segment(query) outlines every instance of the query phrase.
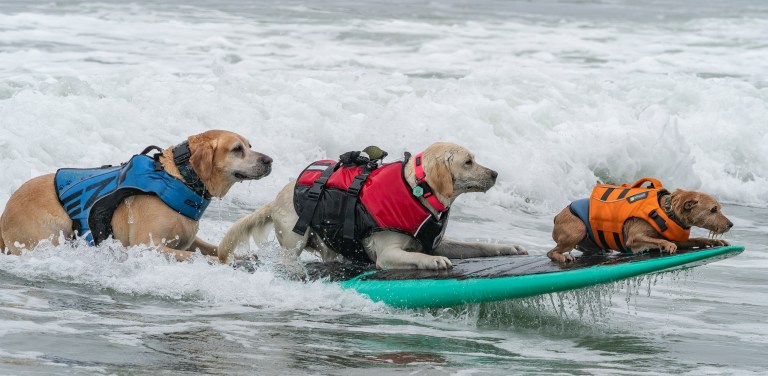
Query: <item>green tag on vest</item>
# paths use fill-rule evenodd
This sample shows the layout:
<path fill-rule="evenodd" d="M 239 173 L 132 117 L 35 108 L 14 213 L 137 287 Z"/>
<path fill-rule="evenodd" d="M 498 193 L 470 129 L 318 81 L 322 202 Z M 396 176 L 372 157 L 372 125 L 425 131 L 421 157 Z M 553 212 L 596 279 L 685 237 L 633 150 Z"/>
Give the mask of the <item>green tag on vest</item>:
<path fill-rule="evenodd" d="M 419 197 L 421 197 L 424 193 L 424 192 L 423 188 L 419 186 L 415 186 L 412 191 L 414 196 Z"/>

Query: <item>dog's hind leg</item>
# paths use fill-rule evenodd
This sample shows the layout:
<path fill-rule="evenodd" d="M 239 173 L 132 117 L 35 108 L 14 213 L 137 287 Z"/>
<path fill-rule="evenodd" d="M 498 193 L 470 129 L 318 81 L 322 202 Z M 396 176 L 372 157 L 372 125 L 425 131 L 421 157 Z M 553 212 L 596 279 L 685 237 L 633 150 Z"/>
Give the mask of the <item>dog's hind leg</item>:
<path fill-rule="evenodd" d="M 573 214 L 567 206 L 554 218 L 554 226 L 552 234 L 553 239 L 556 243 L 555 247 L 546 254 L 552 261 L 559 262 L 570 261 L 574 260 L 574 256 L 570 254 L 565 255 L 564 253 L 572 251 L 587 235 L 586 225 L 582 222 L 580 218 Z"/>

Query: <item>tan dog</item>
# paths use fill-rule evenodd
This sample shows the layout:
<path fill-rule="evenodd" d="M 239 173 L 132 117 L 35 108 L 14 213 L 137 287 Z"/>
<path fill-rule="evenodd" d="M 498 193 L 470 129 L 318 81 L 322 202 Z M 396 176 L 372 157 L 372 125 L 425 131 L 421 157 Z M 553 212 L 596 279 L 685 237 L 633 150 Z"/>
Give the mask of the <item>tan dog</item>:
<path fill-rule="evenodd" d="M 113 236 L 125 246 L 154 243 L 161 250 L 175 255 L 177 260 L 185 260 L 196 249 L 207 255 L 216 255 L 215 247 L 197 237 L 198 222 L 182 215 L 169 207 L 159 197 L 152 195 L 130 196 L 118 205 L 111 220 Z M 74 237 L 72 220 L 59 202 L 54 186 L 54 173 L 32 179 L 23 184 L 10 198 L 0 219 L 0 249 L 18 255 L 22 249 L 33 249 L 40 240 L 47 239 L 58 245 L 60 233 L 66 240 Z M 211 196 L 223 197 L 235 182 L 258 179 L 270 174 L 272 159 L 266 155 L 250 150 L 251 145 L 245 138 L 233 132 L 214 130 L 188 137 L 190 153 L 189 162 Z M 173 147 L 164 150 L 160 160 L 167 173 L 183 181 L 173 157 Z"/>
<path fill-rule="evenodd" d="M 726 232 L 733 226 L 732 222 L 722 214 L 720 204 L 714 197 L 700 192 L 686 191 L 679 189 L 664 198 L 670 200 L 668 207 L 681 226 L 686 228 L 694 226 L 704 228 L 715 234 L 721 234 Z M 630 218 L 623 225 L 624 238 L 627 246 L 635 253 L 641 252 L 649 249 L 659 249 L 671 254 L 676 253 L 678 248 L 698 248 L 729 245 L 727 241 L 719 239 L 707 238 L 693 238 L 683 242 L 674 242 L 667 240 L 646 221 L 638 218 Z M 563 253 L 569 252 L 575 248 L 588 253 L 596 251 L 594 243 L 588 238 L 587 229 L 583 221 L 566 207 L 555 217 L 552 235 L 553 239 L 558 245 L 546 254 L 552 261 L 559 262 L 570 261 L 574 259 L 573 255 Z"/>
<path fill-rule="evenodd" d="M 463 258 L 528 254 L 521 246 L 472 243 L 444 240 L 433 250 L 434 256 L 420 253 L 421 245 L 408 235 L 392 231 L 383 231 L 374 233 L 362 241 L 369 258 L 380 268 L 389 269 L 445 269 L 453 267 L 449 258 Z M 319 252 L 324 262 L 342 259 L 340 255 L 328 247 L 310 228 L 302 236 L 291 231 L 298 219 L 293 200 L 295 181 L 283 188 L 274 201 L 261 207 L 252 214 L 237 221 L 220 242 L 219 255 L 222 261 L 241 243 L 247 241 L 251 235 L 264 237 L 267 224 L 273 223 L 278 242 L 286 250 L 290 260 L 296 260 L 304 249 Z M 476 163 L 473 155 L 466 149 L 458 145 L 447 143 L 434 143 L 423 152 L 426 180 L 442 204 L 449 207 L 460 194 L 471 192 L 485 192 L 495 184 L 497 173 Z M 410 158 L 404 169 L 406 181 L 412 189 L 415 185 L 414 158 Z M 435 215 L 437 211 L 422 197 L 418 199 Z"/>

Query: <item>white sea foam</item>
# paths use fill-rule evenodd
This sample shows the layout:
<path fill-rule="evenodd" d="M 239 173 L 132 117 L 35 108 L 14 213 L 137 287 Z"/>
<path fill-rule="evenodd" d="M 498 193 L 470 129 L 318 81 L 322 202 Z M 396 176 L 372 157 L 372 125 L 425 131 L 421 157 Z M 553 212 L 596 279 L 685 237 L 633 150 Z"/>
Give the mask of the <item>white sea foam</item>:
<path fill-rule="evenodd" d="M 768 131 L 764 63 L 768 55 L 761 45 L 768 23 L 759 19 L 732 20 L 703 19 L 666 27 L 638 25 L 632 31 L 613 24 L 562 23 L 557 26 L 509 21 L 467 22 L 448 25 L 404 20 L 352 20 L 336 24 L 253 23 L 250 18 L 227 15 L 198 21 L 206 12 L 192 8 L 185 17 L 139 7 L 126 14 L 126 7 L 108 6 L 65 14 L 0 14 L 0 41 L 9 47 L 3 53 L 0 111 L 0 160 L 8 178 L 0 182 L 0 204 L 27 178 L 66 166 L 92 166 L 121 162 L 148 144 L 171 145 L 189 134 L 212 128 L 232 129 L 250 137 L 256 149 L 269 153 L 276 159 L 274 175 L 251 189 L 236 187 L 232 196 L 252 205 L 264 201 L 308 162 L 374 143 L 386 148 L 395 159 L 405 150 L 418 151 L 437 139 L 458 142 L 475 151 L 479 161 L 500 171 L 499 184 L 484 198 L 465 198 L 465 202 L 498 204 L 510 209 L 532 206 L 544 212 L 586 194 L 596 180 L 624 182 L 652 174 L 673 187 L 706 190 L 727 201 L 765 206 L 768 196 L 764 187 L 768 178 Z"/>
<path fill-rule="evenodd" d="M 275 309 L 296 308 L 310 310 L 322 309 L 335 310 L 375 311 L 381 309 L 380 305 L 375 304 L 350 291 L 345 291 L 336 285 L 319 282 L 310 283 L 294 282 L 278 277 L 272 271 L 262 270 L 249 274 L 225 265 L 211 265 L 203 256 L 195 257 L 191 262 L 179 263 L 147 247 L 135 247 L 127 249 L 112 242 L 95 249 L 84 245 L 73 247 L 69 245 L 45 246 L 17 257 L 11 256 L 0 257 L 0 269 L 30 280 L 45 280 L 50 279 L 90 286 L 97 290 L 110 289 L 121 293 L 135 295 L 150 295 L 179 300 L 191 300 L 226 306 L 231 305 L 262 306 Z M 26 309 L 35 306 L 24 304 Z M 181 314 L 174 310 L 173 315 Z"/>

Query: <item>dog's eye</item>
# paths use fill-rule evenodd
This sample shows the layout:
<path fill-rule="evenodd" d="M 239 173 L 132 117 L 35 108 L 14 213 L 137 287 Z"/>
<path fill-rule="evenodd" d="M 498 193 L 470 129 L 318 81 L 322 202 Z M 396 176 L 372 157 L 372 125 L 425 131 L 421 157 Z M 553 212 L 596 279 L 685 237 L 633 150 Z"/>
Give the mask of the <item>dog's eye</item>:
<path fill-rule="evenodd" d="M 243 153 L 244 150 L 242 145 L 239 145 L 232 149 L 232 153 L 239 154 Z"/>
<path fill-rule="evenodd" d="M 712 213 L 717 213 L 717 207 L 713 207 L 710 211 Z"/>
<path fill-rule="evenodd" d="M 466 166 L 469 166 L 473 164 L 473 162 L 470 158 L 469 160 L 466 160 L 465 163 Z"/>

